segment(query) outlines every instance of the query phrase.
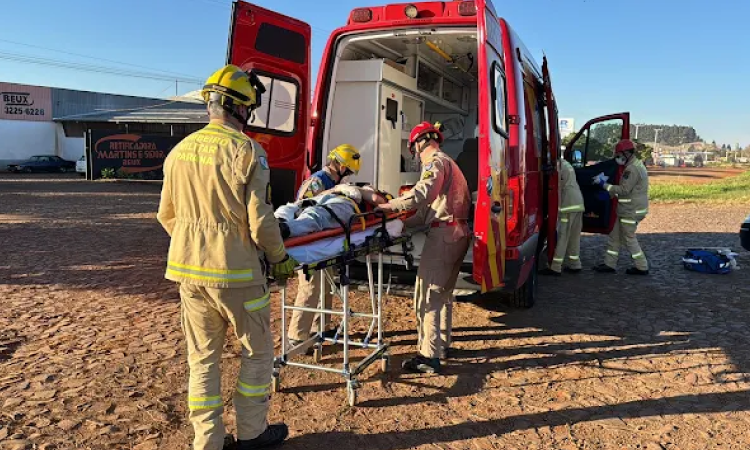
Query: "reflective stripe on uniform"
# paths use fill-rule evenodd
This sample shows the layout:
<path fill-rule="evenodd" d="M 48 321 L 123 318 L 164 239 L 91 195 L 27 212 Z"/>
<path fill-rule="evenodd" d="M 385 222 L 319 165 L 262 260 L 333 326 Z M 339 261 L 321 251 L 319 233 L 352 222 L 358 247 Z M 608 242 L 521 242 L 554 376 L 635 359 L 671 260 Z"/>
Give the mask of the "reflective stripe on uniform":
<path fill-rule="evenodd" d="M 636 214 L 646 214 L 648 213 L 648 209 L 646 208 L 647 209 L 636 210 Z"/>
<path fill-rule="evenodd" d="M 254 397 L 265 396 L 270 393 L 270 383 L 265 385 L 261 385 L 255 386 L 246 384 L 238 380 L 237 387 L 237 392 L 242 395 L 246 397 Z"/>
<path fill-rule="evenodd" d="M 618 198 L 618 202 L 623 203 L 631 203 L 632 201 L 632 199 L 628 198 Z"/>
<path fill-rule="evenodd" d="M 223 406 L 223 402 L 221 396 L 212 396 L 208 397 L 189 397 L 188 400 L 189 409 L 192 410 L 215 409 L 219 408 Z"/>
<path fill-rule="evenodd" d="M 553 258 L 553 259 L 554 262 L 558 262 L 562 263 L 564 260 L 564 258 Z"/>
<path fill-rule="evenodd" d="M 644 253 L 642 252 L 640 252 L 633 255 L 632 254 L 632 259 L 640 259 L 644 258 Z"/>
<path fill-rule="evenodd" d="M 578 205 L 573 205 L 565 207 L 560 209 L 560 212 L 565 212 L 576 211 L 584 209 L 584 205 L 580 204 Z"/>
<path fill-rule="evenodd" d="M 637 224 L 637 221 L 629 219 L 620 219 L 621 223 L 628 224 L 633 224 L 633 225 Z"/>
<path fill-rule="evenodd" d="M 568 258 L 573 261 L 575 261 L 579 260 L 579 256 L 575 255 L 569 255 Z"/>
<path fill-rule="evenodd" d="M 176 263 L 172 261 L 168 262 L 167 273 L 176 276 L 180 276 L 193 279 L 220 282 L 241 282 L 253 280 L 253 269 L 241 270 L 210 269 L 197 266 L 193 266 Z"/>
<path fill-rule="evenodd" d="M 248 312 L 252 312 L 260 310 L 266 307 L 270 304 L 270 292 L 264 295 L 263 297 L 245 302 L 243 303 L 244 309 Z"/>
<path fill-rule="evenodd" d="M 618 256 L 620 254 L 616 251 L 611 250 L 607 250 L 607 253 L 610 255 L 614 256 Z"/>
<path fill-rule="evenodd" d="M 560 219 L 561 223 L 568 223 L 569 221 L 570 220 L 566 218 L 562 218 Z"/>
<path fill-rule="evenodd" d="M 606 185 L 605 189 L 609 192 L 610 192 L 610 191 L 613 186 L 614 185 L 608 185 L 610 184 Z"/>

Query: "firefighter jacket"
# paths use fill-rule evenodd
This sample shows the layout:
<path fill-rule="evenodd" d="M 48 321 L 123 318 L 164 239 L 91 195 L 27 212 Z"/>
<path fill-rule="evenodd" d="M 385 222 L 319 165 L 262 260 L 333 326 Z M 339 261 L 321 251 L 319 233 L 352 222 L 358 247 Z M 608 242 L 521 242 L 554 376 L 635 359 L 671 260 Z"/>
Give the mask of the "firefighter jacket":
<path fill-rule="evenodd" d="M 560 179 L 561 201 L 559 209 L 561 213 L 584 212 L 585 210 L 583 197 L 579 186 L 576 179 L 576 175 L 573 167 L 568 161 L 563 159 L 561 163 Z"/>
<path fill-rule="evenodd" d="M 620 218 L 639 221 L 643 219 L 648 212 L 648 174 L 645 165 L 638 158 L 632 158 L 628 163 L 625 168 L 619 185 L 612 185 L 605 183 L 604 187 L 609 193 L 610 197 L 616 197 L 618 200 L 618 206 L 617 213 Z"/>
<path fill-rule="evenodd" d="M 209 125 L 185 138 L 167 156 L 164 167 L 164 180 L 157 219 L 171 237 L 166 275 L 167 279 L 182 283 L 218 288 L 248 287 L 267 283 L 258 251 L 263 251 L 270 264 L 279 262 L 287 256 L 270 198 L 269 168 L 265 150 L 256 142 L 240 132 L 213 121 Z"/>
<path fill-rule="evenodd" d="M 400 211 L 407 211 L 416 209 L 417 213 L 406 221 L 407 225 L 414 225 L 419 223 L 437 226 L 441 223 L 456 227 L 452 237 L 457 239 L 468 235 L 468 227 L 467 223 L 471 202 L 471 198 L 466 180 L 458 165 L 447 155 L 440 150 L 432 154 L 424 166 L 420 181 L 411 189 L 398 198 L 390 200 L 390 204 Z"/>

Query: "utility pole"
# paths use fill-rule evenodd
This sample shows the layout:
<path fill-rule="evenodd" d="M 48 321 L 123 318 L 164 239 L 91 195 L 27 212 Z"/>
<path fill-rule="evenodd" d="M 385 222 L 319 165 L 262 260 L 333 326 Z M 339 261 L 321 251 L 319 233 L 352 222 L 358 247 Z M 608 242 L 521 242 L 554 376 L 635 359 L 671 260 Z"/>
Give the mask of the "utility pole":
<path fill-rule="evenodd" d="M 658 132 L 662 130 L 663 129 L 655 129 L 654 148 L 653 152 L 657 152 L 658 134 Z"/>
<path fill-rule="evenodd" d="M 175 96 L 178 96 L 178 80 L 175 80 Z"/>
<path fill-rule="evenodd" d="M 638 139 L 638 135 L 640 124 L 635 124 L 634 126 L 636 127 L 635 136 L 635 138 L 634 138 L 637 143 Z"/>

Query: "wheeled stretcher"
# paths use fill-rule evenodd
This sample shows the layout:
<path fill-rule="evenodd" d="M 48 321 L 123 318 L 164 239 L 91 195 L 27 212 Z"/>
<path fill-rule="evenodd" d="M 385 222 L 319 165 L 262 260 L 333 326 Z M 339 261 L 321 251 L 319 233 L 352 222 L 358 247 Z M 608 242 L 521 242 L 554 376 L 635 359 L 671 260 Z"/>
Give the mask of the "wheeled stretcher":
<path fill-rule="evenodd" d="M 321 281 L 320 297 L 317 308 L 299 307 L 287 303 L 286 286 L 281 288 L 281 351 L 274 361 L 272 387 L 275 393 L 281 390 L 281 369 L 287 366 L 331 372 L 342 375 L 346 383 L 348 405 L 355 406 L 357 399 L 357 377 L 374 362 L 380 361 L 382 370 L 387 371 L 389 360 L 388 345 L 383 338 L 383 255 L 398 255 L 404 257 L 409 268 L 413 265 L 411 237 L 422 229 L 403 233 L 402 217 L 396 214 L 386 215 L 381 210 L 353 215 L 343 228 L 328 230 L 308 236 L 288 239 L 285 243 L 288 253 L 303 264 L 297 267 L 310 277 L 316 271 L 332 268 L 338 268 L 338 280 L 325 271 Z M 366 260 L 371 311 L 355 312 L 350 308 L 349 295 L 350 291 L 349 266 L 364 256 Z M 287 337 L 287 321 L 286 316 L 288 311 L 302 311 L 319 314 L 318 331 L 302 343 L 292 346 Z M 343 345 L 343 360 L 340 366 L 322 365 L 323 343 Z M 370 323 L 367 333 L 362 340 L 352 340 L 351 324 L 354 319 L 369 319 Z M 334 337 L 325 337 L 323 333 L 326 322 L 326 315 L 342 317 Z M 367 356 L 355 365 L 350 362 L 350 350 L 353 346 L 371 350 Z M 293 361 L 295 357 L 305 352 L 312 345 L 314 349 L 313 357 L 314 365 Z M 331 309 L 325 308 L 325 289 L 330 286 L 334 293 Z M 372 261 L 377 254 L 377 277 L 373 274 Z M 335 309 L 336 298 L 340 300 L 341 310 Z M 388 250 L 394 246 L 402 251 Z"/>

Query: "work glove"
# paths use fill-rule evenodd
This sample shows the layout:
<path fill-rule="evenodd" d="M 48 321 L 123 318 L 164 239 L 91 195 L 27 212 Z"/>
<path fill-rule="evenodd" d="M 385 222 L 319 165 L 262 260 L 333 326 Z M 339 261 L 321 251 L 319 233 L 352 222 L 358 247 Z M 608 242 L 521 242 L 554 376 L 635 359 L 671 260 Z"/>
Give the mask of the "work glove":
<path fill-rule="evenodd" d="M 594 177 L 593 176 L 592 183 L 592 184 L 597 185 L 601 187 L 603 187 L 609 177 L 607 176 L 602 172 Z"/>
<path fill-rule="evenodd" d="M 272 269 L 272 274 L 273 278 L 277 281 L 282 281 L 288 279 L 294 272 L 295 267 L 299 265 L 299 262 L 288 254 L 287 254 L 284 259 L 277 263 L 273 264 Z"/>

